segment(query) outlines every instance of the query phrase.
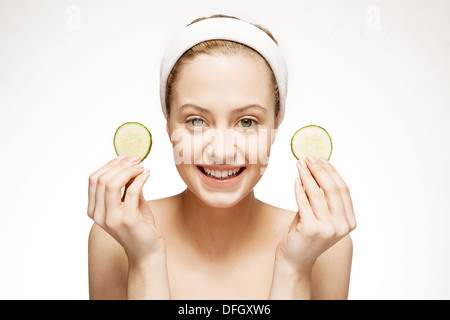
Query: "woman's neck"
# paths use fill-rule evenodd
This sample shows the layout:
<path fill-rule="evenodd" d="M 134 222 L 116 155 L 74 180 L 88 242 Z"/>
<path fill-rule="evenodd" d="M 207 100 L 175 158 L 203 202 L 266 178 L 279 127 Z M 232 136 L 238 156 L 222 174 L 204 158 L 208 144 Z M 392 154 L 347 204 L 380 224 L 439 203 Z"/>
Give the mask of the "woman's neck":
<path fill-rule="evenodd" d="M 259 201 L 255 198 L 253 189 L 247 196 L 234 206 L 229 208 L 217 208 L 208 206 L 187 188 L 181 195 L 181 204 L 180 217 L 183 237 L 194 245 L 199 250 L 201 254 L 216 259 L 225 259 L 233 255 L 238 254 L 252 243 L 252 234 L 255 235 L 256 222 L 260 220 L 254 218 L 258 213 L 258 209 Z"/>

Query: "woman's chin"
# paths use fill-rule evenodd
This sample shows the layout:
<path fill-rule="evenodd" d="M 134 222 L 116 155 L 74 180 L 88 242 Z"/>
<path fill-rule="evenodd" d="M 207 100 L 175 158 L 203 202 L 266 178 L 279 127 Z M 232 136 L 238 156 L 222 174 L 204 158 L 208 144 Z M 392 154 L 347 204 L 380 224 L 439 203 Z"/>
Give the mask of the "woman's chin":
<path fill-rule="evenodd" d="M 201 193 L 200 198 L 207 206 L 215 208 L 230 208 L 235 206 L 242 200 L 242 196 L 233 195 L 225 192 L 209 192 L 206 194 L 202 194 Z"/>

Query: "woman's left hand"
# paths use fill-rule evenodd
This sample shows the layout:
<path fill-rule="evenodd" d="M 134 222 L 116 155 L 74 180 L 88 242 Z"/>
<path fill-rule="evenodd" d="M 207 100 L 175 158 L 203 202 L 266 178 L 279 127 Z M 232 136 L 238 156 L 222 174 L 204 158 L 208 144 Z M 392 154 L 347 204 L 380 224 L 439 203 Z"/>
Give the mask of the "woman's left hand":
<path fill-rule="evenodd" d="M 299 160 L 297 164 L 299 175 L 295 183 L 295 192 L 298 212 L 285 239 L 278 245 L 276 257 L 277 262 L 288 263 L 297 272 L 310 272 L 317 258 L 324 252 L 356 228 L 356 223 L 352 202 L 348 186 L 332 165 L 323 158 L 318 159 L 308 156 L 307 161 Z"/>

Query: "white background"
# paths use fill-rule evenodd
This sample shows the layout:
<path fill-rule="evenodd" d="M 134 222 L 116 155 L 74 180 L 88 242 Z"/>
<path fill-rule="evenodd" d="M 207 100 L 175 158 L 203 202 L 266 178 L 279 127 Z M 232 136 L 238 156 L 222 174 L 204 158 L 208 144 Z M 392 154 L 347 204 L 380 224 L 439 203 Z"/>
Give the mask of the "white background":
<path fill-rule="evenodd" d="M 450 0 L 395 1 L 316 1 L 282 0 L 174 1 L 0 0 L 0 180 L 0 299 L 88 299 L 87 260 L 87 238 L 91 223 L 86 214 L 88 175 L 115 156 L 112 141 L 115 129 L 125 121 L 139 121 L 149 127 L 155 140 L 152 150 L 144 165 L 153 171 L 144 191 L 149 200 L 179 193 L 185 187 L 175 168 L 171 148 L 159 102 L 159 62 L 164 49 L 171 36 L 195 18 L 218 13 L 231 14 L 265 26 L 277 36 L 288 63 L 290 75 L 287 113 L 276 140 L 268 169 L 255 191 L 264 202 L 296 211 L 293 187 L 296 175 L 295 160 L 290 151 L 290 137 L 302 125 L 317 124 L 326 128 L 333 138 L 334 148 L 331 160 L 350 186 L 359 227 L 352 233 L 355 250 L 349 299 L 450 299 L 449 201 L 450 111 Z"/>

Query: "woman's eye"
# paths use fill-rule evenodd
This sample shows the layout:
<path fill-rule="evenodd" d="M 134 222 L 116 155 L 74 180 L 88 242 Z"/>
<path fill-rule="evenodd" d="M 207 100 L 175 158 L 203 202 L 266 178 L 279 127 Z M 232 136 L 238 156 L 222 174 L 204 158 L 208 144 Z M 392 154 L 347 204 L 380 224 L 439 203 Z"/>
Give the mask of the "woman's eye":
<path fill-rule="evenodd" d="M 191 119 L 187 121 L 190 124 L 194 127 L 200 127 L 204 125 L 205 123 L 202 119 L 198 118 L 193 118 L 195 119 Z"/>
<path fill-rule="evenodd" d="M 252 120 L 254 119 L 247 118 L 245 118 L 243 119 L 238 122 L 241 127 L 248 128 L 254 125 L 255 123 L 256 125 L 256 121 Z"/>

